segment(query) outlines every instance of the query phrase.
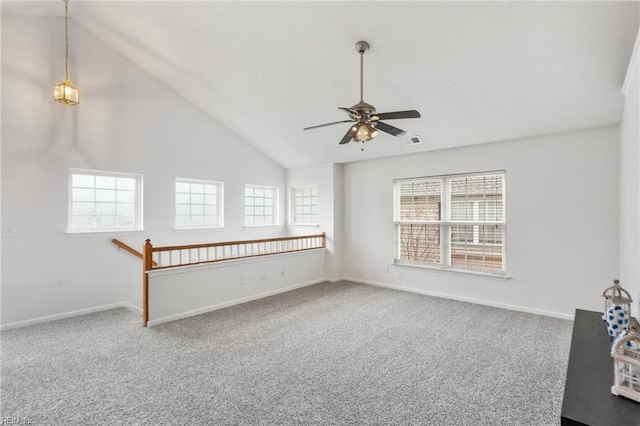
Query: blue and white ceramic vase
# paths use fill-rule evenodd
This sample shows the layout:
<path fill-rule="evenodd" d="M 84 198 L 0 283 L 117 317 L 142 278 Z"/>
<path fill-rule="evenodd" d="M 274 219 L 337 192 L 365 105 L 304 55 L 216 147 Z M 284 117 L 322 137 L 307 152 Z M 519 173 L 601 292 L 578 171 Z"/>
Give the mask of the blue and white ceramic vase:
<path fill-rule="evenodd" d="M 615 338 L 623 331 L 627 329 L 629 322 L 629 313 L 624 310 L 622 306 L 613 304 L 607 311 L 606 314 L 606 321 L 608 334 L 613 338 Z"/>

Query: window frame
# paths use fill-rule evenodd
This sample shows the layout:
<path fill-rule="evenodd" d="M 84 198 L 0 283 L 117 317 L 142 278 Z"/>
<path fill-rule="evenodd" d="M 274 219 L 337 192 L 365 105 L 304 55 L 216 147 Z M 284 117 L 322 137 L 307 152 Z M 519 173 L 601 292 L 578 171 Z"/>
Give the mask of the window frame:
<path fill-rule="evenodd" d="M 213 181 L 188 178 L 180 178 L 176 177 L 174 183 L 174 229 L 178 230 L 199 229 L 219 229 L 224 227 L 224 183 L 220 181 Z M 178 216 L 187 216 L 191 218 L 195 215 L 177 215 L 178 205 L 187 205 L 191 207 L 194 203 L 177 203 L 178 192 L 177 185 L 178 183 L 193 184 L 212 185 L 217 187 L 216 192 L 216 213 L 218 220 L 218 224 L 208 224 L 204 223 L 206 219 L 206 214 L 202 214 L 203 220 L 203 224 L 192 224 L 186 225 L 178 224 Z M 208 205 L 203 202 L 203 210 Z M 190 191 L 188 194 L 192 195 L 194 193 Z M 187 194 L 184 192 L 179 192 L 182 194 Z M 207 195 L 204 191 L 202 195 Z M 199 203 L 194 204 L 199 206 Z"/>
<path fill-rule="evenodd" d="M 310 185 L 306 185 L 292 186 L 289 191 L 290 195 L 289 226 L 318 226 L 319 222 L 319 214 L 318 210 L 319 206 L 318 184 L 312 184 Z M 302 196 L 295 195 L 297 190 L 303 190 L 308 188 L 315 189 L 315 194 L 313 194 L 309 197 L 315 198 L 315 204 L 306 205 L 308 204 L 297 205 L 297 199 L 308 197 L 303 194 Z M 315 221 L 298 221 L 298 216 L 296 211 L 298 206 L 303 207 L 316 207 L 316 213 L 309 213 Z"/>
<path fill-rule="evenodd" d="M 143 221 L 143 175 L 138 173 L 120 172 L 75 168 L 68 168 L 68 198 L 67 207 L 68 211 L 67 230 L 67 234 L 83 234 L 106 233 L 135 232 L 144 230 Z M 79 175 L 92 176 L 94 180 L 93 190 L 102 189 L 96 187 L 95 178 L 98 177 L 123 178 L 132 179 L 135 181 L 134 210 L 134 225 L 130 227 L 115 226 L 109 227 L 79 228 L 73 228 L 73 218 L 82 215 L 74 215 L 73 210 L 73 202 L 84 202 L 74 200 L 74 189 L 90 189 L 90 187 L 74 187 L 73 180 L 74 175 Z M 86 202 L 98 203 L 100 201 L 95 200 Z M 115 208 L 117 212 L 117 201 L 114 201 Z M 93 214 L 94 217 L 99 217 L 100 215 Z M 117 222 L 117 213 L 114 216 Z M 119 190 L 114 187 L 114 191 Z"/>
<path fill-rule="evenodd" d="M 245 184 L 244 193 L 244 227 L 270 227 L 279 226 L 279 188 L 276 186 L 265 185 L 249 184 Z M 247 205 L 247 189 L 251 188 L 252 190 L 260 189 L 265 190 L 265 189 L 274 191 L 272 208 L 273 206 L 272 223 L 247 223 L 247 211 L 248 207 L 254 208 L 259 207 L 257 204 Z M 251 216 L 255 219 L 256 216 L 255 211 Z M 254 203 L 257 196 L 253 195 Z M 268 217 L 263 214 L 258 216 L 264 217 Z M 265 207 L 264 203 L 261 207 Z M 264 199 L 267 197 L 261 197 Z"/>
<path fill-rule="evenodd" d="M 394 248 L 394 264 L 404 266 L 410 266 L 434 269 L 444 271 L 501 277 L 507 277 L 506 232 L 507 228 L 506 213 L 506 170 L 501 170 L 479 172 L 393 179 L 393 198 Z M 457 179 L 471 177 L 482 177 L 485 176 L 500 176 L 502 181 L 501 206 L 500 214 L 502 219 L 478 221 L 474 220 L 469 221 L 457 220 L 452 219 L 452 207 L 457 201 L 453 200 L 451 194 L 451 182 Z M 439 220 L 407 219 L 400 219 L 400 199 L 401 195 L 399 189 L 400 184 L 415 181 L 440 181 Z M 473 226 L 474 240 L 473 245 L 482 246 L 496 246 L 501 245 L 501 269 L 481 268 L 467 268 L 453 265 L 451 256 L 453 245 L 460 242 L 455 242 L 452 230 L 454 226 Z M 438 235 L 439 243 L 439 262 L 427 262 L 402 259 L 401 225 L 407 224 L 428 225 L 438 226 L 439 231 Z M 501 243 L 475 243 L 475 236 L 481 226 L 496 226 L 497 223 L 501 228 Z M 476 200 L 472 200 L 475 208 L 480 206 L 475 206 Z M 485 200 L 477 200 L 478 204 Z"/>

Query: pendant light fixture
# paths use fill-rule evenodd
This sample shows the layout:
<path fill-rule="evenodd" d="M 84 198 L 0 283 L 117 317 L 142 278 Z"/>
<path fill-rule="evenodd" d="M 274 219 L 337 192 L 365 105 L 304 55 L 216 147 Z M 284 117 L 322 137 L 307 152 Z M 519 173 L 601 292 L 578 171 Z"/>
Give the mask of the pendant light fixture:
<path fill-rule="evenodd" d="M 69 79 L 68 66 L 69 47 L 68 16 L 68 0 L 63 0 L 65 4 L 65 80 L 54 87 L 54 101 L 71 106 L 79 104 L 79 90 L 71 84 Z"/>

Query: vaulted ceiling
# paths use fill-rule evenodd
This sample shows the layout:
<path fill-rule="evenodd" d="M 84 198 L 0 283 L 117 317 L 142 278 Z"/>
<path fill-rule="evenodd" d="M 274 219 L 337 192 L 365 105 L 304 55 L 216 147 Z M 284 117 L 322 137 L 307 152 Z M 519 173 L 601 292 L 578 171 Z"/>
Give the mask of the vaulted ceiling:
<path fill-rule="evenodd" d="M 340 163 L 618 124 L 621 118 L 623 99 L 621 91 L 640 21 L 640 2 L 382 2 L 378 1 L 334 2 L 104 1 L 71 1 L 69 8 L 73 20 L 282 165 L 289 168 L 329 162 Z M 349 107 L 359 101 L 359 57 L 354 44 L 359 40 L 367 40 L 371 47 L 364 57 L 364 99 L 382 112 L 417 108 L 423 117 L 387 122 L 407 130 L 407 136 L 420 135 L 423 145 L 406 145 L 403 140 L 382 133 L 371 142 L 337 145 L 350 124 L 341 124 L 303 132 L 303 127 L 349 118 L 337 106 Z M 61 0 L 41 2 L 2 2 L 3 13 L 61 16 L 64 9 Z"/>

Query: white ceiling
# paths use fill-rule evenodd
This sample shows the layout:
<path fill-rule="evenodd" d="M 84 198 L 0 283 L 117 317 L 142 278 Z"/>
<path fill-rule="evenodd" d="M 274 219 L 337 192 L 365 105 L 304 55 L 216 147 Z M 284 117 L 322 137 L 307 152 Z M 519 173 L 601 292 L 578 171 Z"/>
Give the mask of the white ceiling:
<path fill-rule="evenodd" d="M 290 168 L 329 162 L 340 163 L 611 125 L 620 122 L 623 98 L 620 93 L 640 23 L 640 2 L 382 2 L 376 1 L 334 2 L 100 1 L 71 1 L 69 8 L 72 19 L 285 167 Z M 422 119 L 393 120 L 388 123 L 407 130 L 407 136 L 420 135 L 424 144 L 411 146 L 383 132 L 368 144 L 337 145 L 348 127 L 348 123 L 307 131 L 304 127 L 348 118 L 337 106 L 350 106 L 359 101 L 359 58 L 354 45 L 360 39 L 370 42 L 371 48 L 364 58 L 364 100 L 376 106 L 378 112 L 418 109 Z M 60 0 L 47 2 L 2 2 L 3 13 L 62 15 L 64 8 Z"/>

